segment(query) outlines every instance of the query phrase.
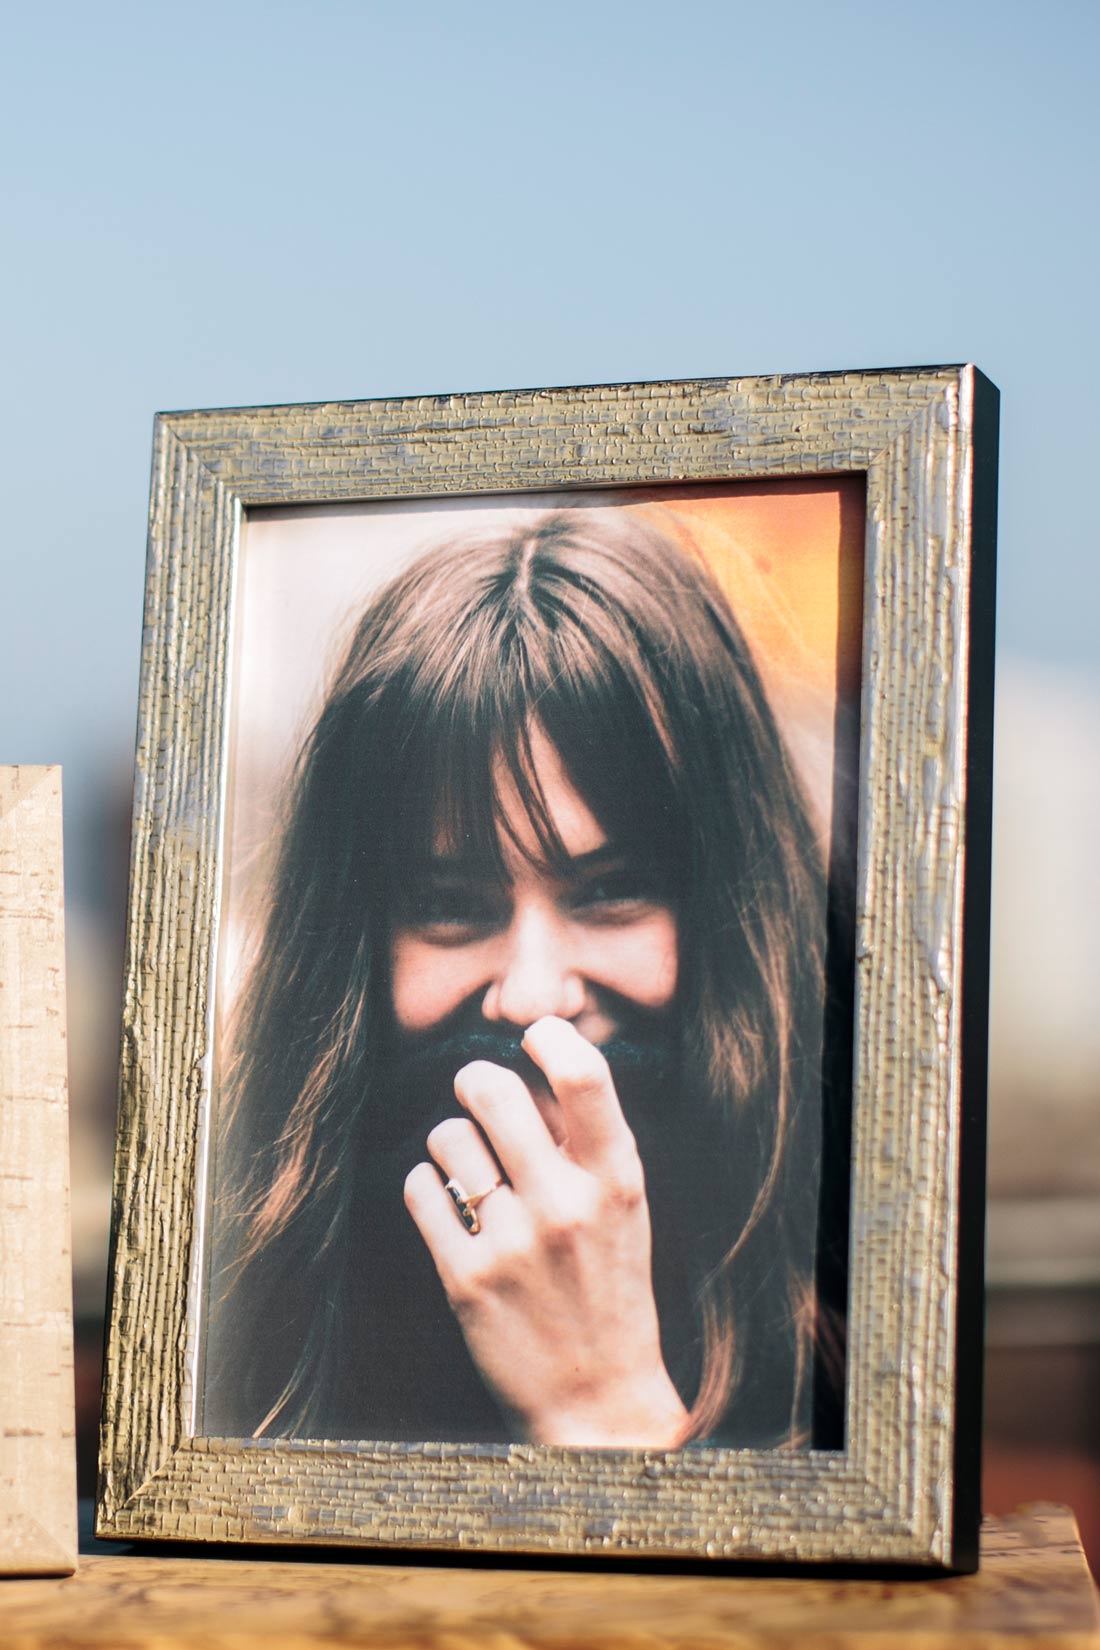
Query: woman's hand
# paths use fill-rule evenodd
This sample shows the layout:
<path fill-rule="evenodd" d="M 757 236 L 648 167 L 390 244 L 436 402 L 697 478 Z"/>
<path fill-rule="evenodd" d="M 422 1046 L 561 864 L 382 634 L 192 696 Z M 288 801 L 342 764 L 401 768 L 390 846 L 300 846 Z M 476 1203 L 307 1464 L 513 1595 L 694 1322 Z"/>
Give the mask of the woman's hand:
<path fill-rule="evenodd" d="M 528 1439 L 537 1443 L 602 1447 L 673 1447 L 682 1442 L 687 1414 L 663 1363 L 651 1275 L 651 1233 L 642 1166 L 604 1057 L 565 1020 L 550 1017 L 537 1021 L 525 1035 L 523 1048 L 543 1073 L 553 1097 L 554 1134 L 520 1076 L 483 1060 L 464 1067 L 455 1079 L 455 1092 L 472 1119 L 449 1118 L 428 1135 L 428 1150 L 440 1168 L 473 1198 L 507 1177 L 477 1208 L 480 1231 L 469 1233 L 432 1165 L 419 1163 L 406 1179 L 405 1201 L 432 1256 L 475 1363 L 499 1399 L 517 1415 Z"/>

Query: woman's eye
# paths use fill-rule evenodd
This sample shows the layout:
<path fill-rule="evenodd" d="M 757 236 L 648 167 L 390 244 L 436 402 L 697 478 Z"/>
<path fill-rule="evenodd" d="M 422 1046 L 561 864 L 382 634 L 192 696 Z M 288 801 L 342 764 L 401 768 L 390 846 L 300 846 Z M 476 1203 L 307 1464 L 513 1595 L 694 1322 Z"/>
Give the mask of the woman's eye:
<path fill-rule="evenodd" d="M 412 926 L 430 930 L 453 931 L 456 936 L 496 927 L 501 918 L 499 903 L 486 894 L 466 888 L 428 888 L 411 901 L 407 919 Z"/>
<path fill-rule="evenodd" d="M 573 905 L 578 909 L 598 914 L 605 913 L 610 916 L 631 914 L 638 908 L 660 903 L 659 891 L 651 880 L 638 874 L 624 872 L 602 878 L 587 884 L 577 892 Z"/>

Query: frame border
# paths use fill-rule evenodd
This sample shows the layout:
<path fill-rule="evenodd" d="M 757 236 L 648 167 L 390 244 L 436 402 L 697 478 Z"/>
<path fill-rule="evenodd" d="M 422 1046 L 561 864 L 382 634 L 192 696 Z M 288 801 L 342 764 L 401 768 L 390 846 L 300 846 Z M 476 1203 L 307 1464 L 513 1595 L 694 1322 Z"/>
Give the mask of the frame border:
<path fill-rule="evenodd" d="M 972 365 L 520 391 L 161 415 L 156 421 L 142 661 L 98 1531 L 113 1538 L 344 1544 L 506 1552 L 903 1564 L 968 1570 L 977 1560 L 986 1023 L 987 1000 L 997 391 Z M 217 941 L 231 634 L 240 525 L 249 508 L 402 498 L 854 473 L 867 474 L 846 1449 L 842 1452 L 738 1451 L 695 1445 L 679 1452 L 205 1438 L 194 1435 L 200 1206 L 210 1092 L 211 967 Z"/>

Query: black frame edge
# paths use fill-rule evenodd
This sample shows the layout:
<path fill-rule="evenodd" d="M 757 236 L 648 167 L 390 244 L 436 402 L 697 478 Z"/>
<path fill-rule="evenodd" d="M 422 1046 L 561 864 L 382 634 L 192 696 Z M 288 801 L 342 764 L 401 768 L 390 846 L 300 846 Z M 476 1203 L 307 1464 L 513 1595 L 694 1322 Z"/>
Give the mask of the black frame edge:
<path fill-rule="evenodd" d="M 984 1284 L 993 780 L 994 683 L 999 411 L 999 389 L 973 367 L 973 447 L 967 715 L 960 1076 L 961 1113 L 958 1176 L 958 1282 L 956 1304 L 957 1365 L 953 1473 L 954 1494 L 951 1569 L 968 1573 L 978 1569 L 981 1495 L 984 1334 Z"/>

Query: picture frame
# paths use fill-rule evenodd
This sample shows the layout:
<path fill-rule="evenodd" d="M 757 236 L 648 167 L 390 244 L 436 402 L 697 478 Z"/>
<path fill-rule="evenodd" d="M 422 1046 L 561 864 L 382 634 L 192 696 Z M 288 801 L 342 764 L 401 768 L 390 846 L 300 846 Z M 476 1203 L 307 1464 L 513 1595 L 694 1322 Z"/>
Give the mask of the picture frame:
<path fill-rule="evenodd" d="M 78 1563 L 69 1174 L 61 770 L 55 766 L 0 766 L 0 1575 L 69 1575 Z"/>
<path fill-rule="evenodd" d="M 142 670 L 98 1533 L 116 1538 L 267 1542 L 631 1558 L 873 1563 L 965 1570 L 977 1564 L 997 391 L 974 366 L 488 393 L 162 415 L 156 424 Z M 234 650 L 241 624 L 241 534 L 265 512 L 459 500 L 754 486 L 855 477 L 865 487 L 857 823 L 854 829 L 850 1194 L 843 1443 L 838 1447 L 737 1447 L 707 1439 L 661 1446 L 401 1437 L 218 1435 L 198 1430 L 206 1397 L 212 1178 L 218 1171 L 216 1069 L 233 784 Z"/>

